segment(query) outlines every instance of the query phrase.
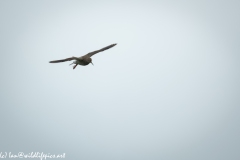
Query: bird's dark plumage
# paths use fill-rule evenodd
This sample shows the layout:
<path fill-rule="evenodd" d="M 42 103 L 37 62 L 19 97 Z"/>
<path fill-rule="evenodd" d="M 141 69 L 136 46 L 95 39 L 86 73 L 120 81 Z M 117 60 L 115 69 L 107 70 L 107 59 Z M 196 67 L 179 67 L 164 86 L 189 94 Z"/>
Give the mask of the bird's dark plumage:
<path fill-rule="evenodd" d="M 110 45 L 101 49 L 91 52 L 85 55 L 86 56 L 90 57 L 97 53 L 104 51 L 111 48 L 115 46 L 117 44 L 114 44 Z"/>
<path fill-rule="evenodd" d="M 48 62 L 51 63 L 58 63 L 67 61 L 76 60 L 71 64 L 77 64 L 72 68 L 75 69 L 77 65 L 82 65 L 84 66 L 90 64 L 88 63 L 92 63 L 92 59 L 90 57 L 96 54 L 97 53 L 104 51 L 111 48 L 115 46 L 117 44 L 112 44 L 110 45 L 105 47 L 101 49 L 91 52 L 90 52 L 85 55 L 81 57 L 72 57 L 64 59 L 59 60 L 55 60 Z"/>
<path fill-rule="evenodd" d="M 68 61 L 75 60 L 77 60 L 77 57 L 72 57 L 68 58 L 59 60 L 55 60 L 48 62 L 51 63 L 56 63 Z"/>

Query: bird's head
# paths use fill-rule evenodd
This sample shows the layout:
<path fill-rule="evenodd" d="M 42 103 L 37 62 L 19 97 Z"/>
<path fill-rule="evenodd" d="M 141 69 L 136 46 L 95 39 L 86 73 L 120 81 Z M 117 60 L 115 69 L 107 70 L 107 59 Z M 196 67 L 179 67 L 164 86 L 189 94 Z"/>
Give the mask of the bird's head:
<path fill-rule="evenodd" d="M 90 57 L 90 62 L 93 66 L 92 60 Z"/>

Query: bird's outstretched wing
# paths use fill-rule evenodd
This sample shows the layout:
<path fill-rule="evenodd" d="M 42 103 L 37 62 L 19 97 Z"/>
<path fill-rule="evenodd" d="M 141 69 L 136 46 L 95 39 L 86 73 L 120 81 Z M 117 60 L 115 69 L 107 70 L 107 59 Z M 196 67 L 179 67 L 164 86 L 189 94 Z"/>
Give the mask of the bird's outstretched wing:
<path fill-rule="evenodd" d="M 51 63 L 56 63 L 68 61 L 74 60 L 78 60 L 78 58 L 76 57 L 72 57 L 68 58 L 59 60 L 55 60 L 48 62 Z"/>
<path fill-rule="evenodd" d="M 118 44 L 112 44 L 103 48 L 89 53 L 84 56 L 86 56 L 90 57 L 99 52 L 101 52 L 111 48 L 115 46 L 116 45 Z"/>

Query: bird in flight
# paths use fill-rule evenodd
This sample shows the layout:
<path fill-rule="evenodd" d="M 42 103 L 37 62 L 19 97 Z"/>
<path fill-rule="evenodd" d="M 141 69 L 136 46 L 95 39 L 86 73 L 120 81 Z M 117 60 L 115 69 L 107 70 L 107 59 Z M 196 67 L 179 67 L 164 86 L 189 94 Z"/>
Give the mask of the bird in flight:
<path fill-rule="evenodd" d="M 118 44 L 112 44 L 110 45 L 105 47 L 101 49 L 88 53 L 86 55 L 79 57 L 73 57 L 75 56 L 68 58 L 59 60 L 55 60 L 48 62 L 51 63 L 57 63 L 61 62 L 70 61 L 74 60 L 73 63 L 72 63 L 69 65 L 76 64 L 73 67 L 74 70 L 77 66 L 78 65 L 86 66 L 87 65 L 90 63 L 93 65 L 92 61 L 91 56 L 95 55 L 96 53 L 104 51 L 113 47 Z"/>

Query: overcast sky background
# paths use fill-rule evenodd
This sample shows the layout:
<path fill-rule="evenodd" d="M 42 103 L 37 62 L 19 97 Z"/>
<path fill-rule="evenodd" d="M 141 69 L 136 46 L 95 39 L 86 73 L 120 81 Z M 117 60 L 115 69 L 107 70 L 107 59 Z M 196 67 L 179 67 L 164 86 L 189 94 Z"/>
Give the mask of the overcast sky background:
<path fill-rule="evenodd" d="M 50 1 L 13 0 L 1 0 L 0 5 L 0 50 L 1 56 L 0 71 L 1 75 L 0 84 L 0 152 L 41 152 L 55 154 L 66 153 L 66 159 L 93 160 L 224 160 L 240 160 L 240 83 L 239 61 L 240 57 L 240 1 L 236 0 L 187 0 L 183 1 L 165 0 L 128 1 L 123 0 L 115 1 L 105 0 L 93 1 L 89 0 L 69 1 L 54 0 Z M 70 62 L 55 64 L 48 63 L 49 61 L 74 56 L 79 56 L 117 42 L 115 47 L 93 56 L 94 66 L 79 66 L 74 70 L 69 66 Z"/>

